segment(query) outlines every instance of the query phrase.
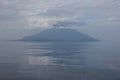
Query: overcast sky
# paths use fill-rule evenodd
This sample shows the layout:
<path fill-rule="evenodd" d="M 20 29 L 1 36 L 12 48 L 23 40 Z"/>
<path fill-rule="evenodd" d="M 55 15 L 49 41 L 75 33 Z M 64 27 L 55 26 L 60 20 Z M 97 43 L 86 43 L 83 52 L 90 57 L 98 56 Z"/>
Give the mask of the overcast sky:
<path fill-rule="evenodd" d="M 120 0 L 0 0 L 0 38 L 1 40 L 6 39 L 17 39 L 22 37 L 30 33 L 40 30 L 50 28 L 56 25 L 63 25 L 67 27 L 74 28 L 81 31 L 82 32 L 97 38 L 103 39 L 118 39 L 120 40 L 119 36 L 120 32 Z"/>

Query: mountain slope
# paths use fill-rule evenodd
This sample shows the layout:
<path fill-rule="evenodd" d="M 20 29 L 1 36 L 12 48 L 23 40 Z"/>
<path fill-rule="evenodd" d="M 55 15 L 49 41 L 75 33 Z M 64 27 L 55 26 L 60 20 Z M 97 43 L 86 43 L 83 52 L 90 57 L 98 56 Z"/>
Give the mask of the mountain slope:
<path fill-rule="evenodd" d="M 41 32 L 37 34 L 25 37 L 21 40 L 25 41 L 93 41 L 97 40 L 93 38 L 81 33 L 78 31 L 71 29 L 63 29 L 51 28 L 53 29 L 48 29 Z"/>

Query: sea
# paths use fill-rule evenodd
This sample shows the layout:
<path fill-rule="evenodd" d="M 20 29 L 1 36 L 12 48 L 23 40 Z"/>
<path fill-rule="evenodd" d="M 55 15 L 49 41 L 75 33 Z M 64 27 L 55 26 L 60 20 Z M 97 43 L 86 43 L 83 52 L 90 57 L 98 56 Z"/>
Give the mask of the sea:
<path fill-rule="evenodd" d="M 44 42 L 34 41 L 29 42 L 25 41 L 0 41 L 0 80 L 120 80 L 120 46 L 118 42 L 112 41 L 96 41 L 84 42 L 80 42 L 52 41 L 48 41 Z"/>

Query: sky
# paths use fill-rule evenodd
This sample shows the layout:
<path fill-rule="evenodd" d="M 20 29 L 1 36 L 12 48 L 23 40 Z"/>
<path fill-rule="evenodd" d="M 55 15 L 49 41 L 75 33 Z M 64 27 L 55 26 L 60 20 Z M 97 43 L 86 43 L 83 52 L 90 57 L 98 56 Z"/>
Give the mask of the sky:
<path fill-rule="evenodd" d="M 120 0 L 68 0 L 70 1 L 66 0 L 0 0 L 0 40 L 4 40 L 19 39 L 25 36 L 25 35 L 29 35 L 45 29 L 51 28 L 58 25 L 66 26 L 66 27 L 75 29 L 80 31 L 84 33 L 99 39 L 102 40 L 106 40 L 111 39 L 120 40 L 119 33 L 120 35 Z"/>

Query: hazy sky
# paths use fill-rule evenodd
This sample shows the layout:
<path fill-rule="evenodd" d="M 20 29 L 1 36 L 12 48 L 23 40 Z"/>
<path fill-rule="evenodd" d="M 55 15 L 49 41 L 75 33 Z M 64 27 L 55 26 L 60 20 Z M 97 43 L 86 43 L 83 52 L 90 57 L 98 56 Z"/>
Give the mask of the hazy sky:
<path fill-rule="evenodd" d="M 120 0 L 0 0 L 0 38 L 1 40 L 6 39 L 17 39 L 22 37 L 26 35 L 27 34 L 31 33 L 34 31 L 36 31 L 53 27 L 55 25 L 62 25 L 80 30 L 82 32 L 97 38 L 104 39 L 118 39 L 120 40 L 119 36 L 120 32 Z"/>

